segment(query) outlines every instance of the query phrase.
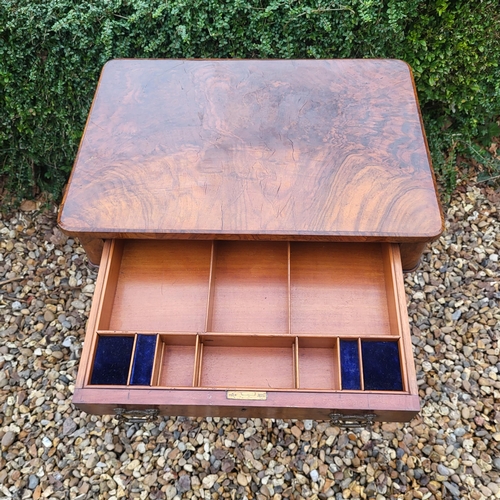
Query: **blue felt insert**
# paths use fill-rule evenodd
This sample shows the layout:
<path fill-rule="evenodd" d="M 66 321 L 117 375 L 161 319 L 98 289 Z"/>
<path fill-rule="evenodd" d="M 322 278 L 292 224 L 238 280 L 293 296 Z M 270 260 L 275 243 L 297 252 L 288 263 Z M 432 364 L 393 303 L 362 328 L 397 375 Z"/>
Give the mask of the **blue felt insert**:
<path fill-rule="evenodd" d="M 341 368 L 342 390 L 361 390 L 360 377 L 360 370 L 359 361 L 358 344 L 358 340 L 340 340 L 340 352 Z"/>
<path fill-rule="evenodd" d="M 362 341 L 363 374 L 364 378 L 364 386 L 365 390 L 402 391 L 403 388 L 398 343 L 393 341 Z"/>
<path fill-rule="evenodd" d="M 157 335 L 138 335 L 137 337 L 130 384 L 133 385 L 150 385 L 153 367 L 157 339 Z"/>
<path fill-rule="evenodd" d="M 91 384 L 96 385 L 126 385 L 129 371 L 130 363 L 134 341 L 134 338 L 130 336 L 99 336 L 94 362 L 91 380 Z"/>

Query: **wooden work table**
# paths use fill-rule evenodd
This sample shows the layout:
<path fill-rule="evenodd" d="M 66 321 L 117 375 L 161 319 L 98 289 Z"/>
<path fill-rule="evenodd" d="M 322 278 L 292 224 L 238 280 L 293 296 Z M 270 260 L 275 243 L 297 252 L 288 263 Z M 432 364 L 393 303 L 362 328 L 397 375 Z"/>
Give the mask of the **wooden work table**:
<path fill-rule="evenodd" d="M 395 60 L 114 60 L 104 67 L 60 212 L 59 225 L 68 234 L 79 237 L 92 263 L 101 265 L 74 400 L 85 411 L 107 412 L 151 409 L 167 414 L 284 416 L 302 418 L 327 418 L 331 413 L 389 420 L 409 419 L 419 408 L 401 270 L 414 270 L 426 243 L 438 237 L 444 227 L 411 72 L 405 63 Z M 389 375 L 401 381 L 393 387 L 377 381 L 377 366 L 370 366 L 370 348 L 380 356 L 399 356 L 399 369 Z M 106 353 L 123 349 L 124 357 L 111 366 Z M 106 382 L 109 373 L 119 382 Z M 245 364 L 253 374 L 240 371 Z"/>

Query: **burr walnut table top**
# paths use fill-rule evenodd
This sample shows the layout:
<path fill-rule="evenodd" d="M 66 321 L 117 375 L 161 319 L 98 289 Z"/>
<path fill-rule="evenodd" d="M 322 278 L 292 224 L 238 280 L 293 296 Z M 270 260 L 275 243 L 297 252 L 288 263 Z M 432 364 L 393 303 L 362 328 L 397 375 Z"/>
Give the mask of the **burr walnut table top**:
<path fill-rule="evenodd" d="M 75 236 L 106 238 L 143 238 L 328 239 L 343 241 L 425 242 L 436 238 L 442 230 L 442 220 L 411 72 L 404 62 L 393 60 L 116 60 L 105 64 L 60 214 L 60 226 Z"/>

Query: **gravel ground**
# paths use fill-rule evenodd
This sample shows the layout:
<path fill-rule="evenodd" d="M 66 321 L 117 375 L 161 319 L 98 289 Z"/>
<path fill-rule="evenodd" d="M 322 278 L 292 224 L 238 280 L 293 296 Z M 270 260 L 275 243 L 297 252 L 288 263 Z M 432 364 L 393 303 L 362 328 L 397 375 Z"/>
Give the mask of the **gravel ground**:
<path fill-rule="evenodd" d="M 375 423 L 372 428 L 349 432 L 322 421 L 166 417 L 152 424 L 119 425 L 115 418 L 86 415 L 72 406 L 71 400 L 96 274 L 86 266 L 86 256 L 77 242 L 66 238 L 55 226 L 55 210 L 40 211 L 34 202 L 24 203 L 20 212 L 0 217 L 0 498 L 29 499 L 79 499 L 266 498 L 466 499 L 500 498 L 500 366 L 499 357 L 500 311 L 499 306 L 500 192 L 472 186 L 459 188 L 446 208 L 447 232 L 430 247 L 418 272 L 405 277 L 422 412 L 409 423 Z"/>

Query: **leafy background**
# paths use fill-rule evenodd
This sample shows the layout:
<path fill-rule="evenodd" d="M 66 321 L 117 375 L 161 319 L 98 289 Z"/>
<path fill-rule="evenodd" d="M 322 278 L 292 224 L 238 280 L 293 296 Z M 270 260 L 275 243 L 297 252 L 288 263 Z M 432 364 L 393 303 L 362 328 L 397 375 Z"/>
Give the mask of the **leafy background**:
<path fill-rule="evenodd" d="M 442 185 L 449 191 L 469 171 L 458 167 L 462 158 L 469 158 L 468 165 L 485 180 L 495 177 L 500 171 L 494 140 L 500 133 L 497 121 L 500 113 L 500 16 L 496 1 L 440 0 L 146 0 L 0 0 L 0 174 L 5 188 L 19 197 L 34 195 L 40 189 L 59 195 L 69 175 L 102 65 L 111 58 L 396 58 L 407 61 L 413 69 L 435 168 Z"/>

